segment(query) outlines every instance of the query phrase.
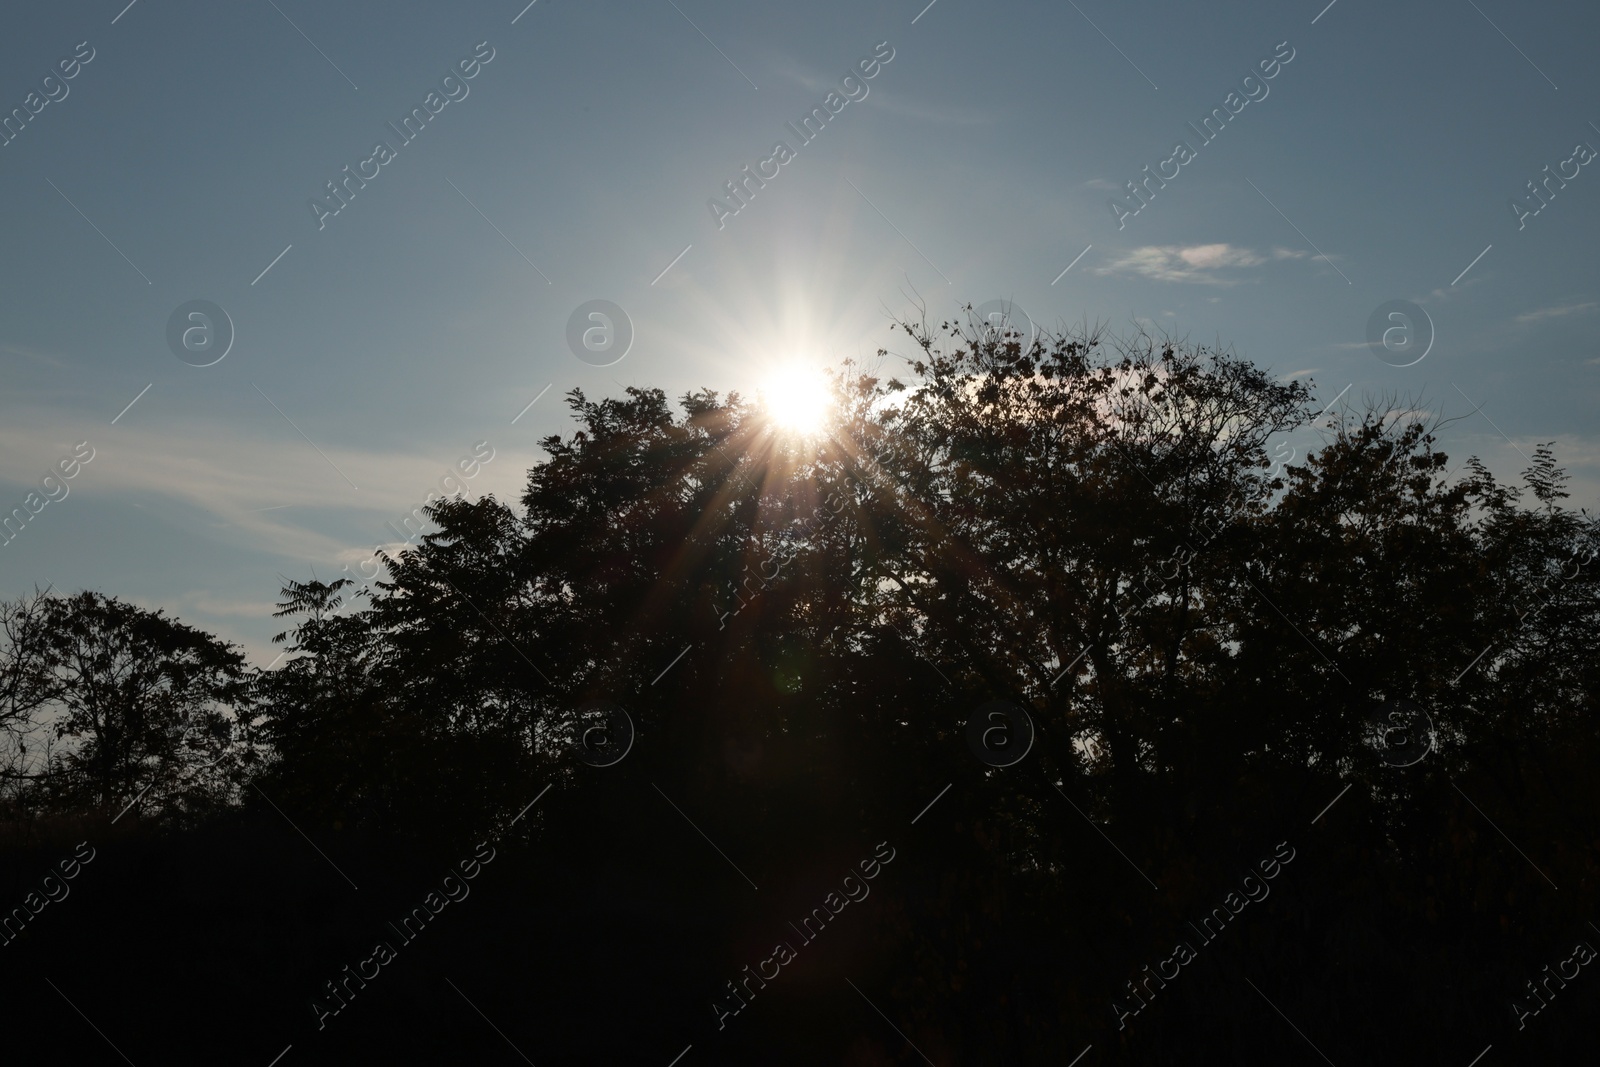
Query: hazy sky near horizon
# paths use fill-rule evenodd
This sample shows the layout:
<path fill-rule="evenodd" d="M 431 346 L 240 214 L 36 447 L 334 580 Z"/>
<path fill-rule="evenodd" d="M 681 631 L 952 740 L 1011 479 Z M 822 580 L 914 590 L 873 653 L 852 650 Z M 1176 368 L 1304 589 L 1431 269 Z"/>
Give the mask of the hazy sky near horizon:
<path fill-rule="evenodd" d="M 563 394 L 615 395 L 628 385 L 751 391 L 788 360 L 828 366 L 905 346 L 887 327 L 920 295 L 936 320 L 966 304 L 1007 298 L 1039 324 L 1139 321 L 1231 349 L 1279 375 L 1312 379 L 1323 402 L 1397 396 L 1451 418 L 1444 440 L 1454 464 L 1475 453 L 1508 478 L 1547 440 L 1575 477 L 1571 504 L 1593 507 L 1600 484 L 1600 307 L 1593 244 L 1600 215 L 1600 74 L 1587 50 L 1600 38 L 1600 10 L 1573 1 L 1523 8 L 1503 0 L 1176 3 L 1135 0 L 979 4 L 969 0 L 755 0 L 373 2 L 100 0 L 0 15 L 0 114 L 13 115 L 0 154 L 6 236 L 0 272 L 0 513 L 9 513 L 82 440 L 95 455 L 0 553 L 0 594 L 90 587 L 175 614 L 271 660 L 279 577 L 330 576 L 366 557 L 479 441 L 494 455 L 467 487 L 515 500 L 547 434 L 572 432 Z M 585 364 L 568 348 L 568 319 L 589 300 L 614 301 L 633 323 L 632 348 L 610 367 Z M 214 366 L 190 366 L 169 347 L 168 319 L 191 300 L 213 301 L 232 320 L 233 346 Z M 1388 301 L 1410 301 L 1432 321 L 1433 346 L 1411 367 L 1378 359 L 1367 342 L 1369 318 Z M 774 175 L 732 216 L 707 206 L 744 167 Z M 347 168 L 368 177 L 335 215 L 309 206 Z M 789 127 L 820 106 L 831 118 L 809 143 Z M 395 128 L 417 106 L 430 116 L 409 142 Z M 1226 120 L 1208 142 L 1196 128 L 1216 108 Z M 1123 186 L 1154 172 L 1142 208 Z M 840 85 L 877 51 L 872 78 Z"/>

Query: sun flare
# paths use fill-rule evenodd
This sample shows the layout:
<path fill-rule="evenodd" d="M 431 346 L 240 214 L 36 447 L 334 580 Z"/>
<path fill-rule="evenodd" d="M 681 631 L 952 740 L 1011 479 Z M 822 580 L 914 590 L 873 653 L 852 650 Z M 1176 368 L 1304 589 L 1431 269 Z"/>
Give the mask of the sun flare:
<path fill-rule="evenodd" d="M 774 375 L 761 387 L 761 394 L 768 413 L 774 423 L 783 429 L 799 435 L 811 435 L 822 429 L 832 408 L 832 398 L 827 381 L 818 370 L 797 366 L 786 368 Z"/>

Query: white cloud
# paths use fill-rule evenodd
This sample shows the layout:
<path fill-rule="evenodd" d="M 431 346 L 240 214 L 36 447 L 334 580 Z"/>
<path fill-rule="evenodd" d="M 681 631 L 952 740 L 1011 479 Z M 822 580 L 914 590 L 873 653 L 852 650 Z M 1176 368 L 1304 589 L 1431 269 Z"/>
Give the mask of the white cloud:
<path fill-rule="evenodd" d="M 1276 260 L 1303 258 L 1305 254 L 1277 248 L 1269 254 L 1224 243 L 1192 246 L 1144 246 L 1130 250 L 1094 272 L 1101 274 L 1127 273 L 1154 280 L 1214 285 L 1234 285 L 1240 280 L 1218 272 L 1251 268 Z"/>
<path fill-rule="evenodd" d="M 203 591 L 193 591 L 178 595 L 168 609 L 176 614 L 188 609 L 214 616 L 240 617 L 258 620 L 270 618 L 279 605 L 274 601 L 224 597 Z"/>
<path fill-rule="evenodd" d="M 1473 276 L 1448 286 L 1436 288 L 1423 297 L 1414 298 L 1414 302 L 1419 303 L 1430 300 L 1442 302 L 1460 294 L 1465 290 L 1487 280 L 1486 276 L 1480 275 L 1474 272 Z"/>
<path fill-rule="evenodd" d="M 458 458 L 469 455 L 471 442 L 463 441 L 455 451 L 428 455 L 321 446 L 327 460 L 291 432 L 271 437 L 203 418 L 144 426 L 133 419 L 86 435 L 95 454 L 69 485 L 69 496 L 115 494 L 138 506 L 155 509 L 175 505 L 203 512 L 213 527 L 227 527 L 229 541 L 286 558 L 352 561 L 370 557 L 373 542 L 399 540 L 385 530 L 384 520 L 396 524 L 422 503 Z M 76 413 L 35 406 L 0 425 L 0 455 L 7 459 L 0 473 L 0 500 L 18 499 L 72 447 L 59 437 L 60 426 L 82 421 Z M 491 491 L 504 501 L 519 500 L 526 472 L 536 456 L 509 452 L 502 443 L 491 442 L 497 453 L 466 486 L 474 499 Z M 354 516 L 357 527 L 368 531 L 364 548 L 328 534 L 330 515 Z M 361 489 L 352 489 L 327 461 L 337 465 Z"/>
<path fill-rule="evenodd" d="M 1538 309 L 1518 315 L 1515 321 L 1524 324 L 1542 321 L 1547 319 L 1565 317 L 1570 315 L 1587 313 L 1600 305 L 1593 301 L 1580 303 L 1555 306 Z"/>

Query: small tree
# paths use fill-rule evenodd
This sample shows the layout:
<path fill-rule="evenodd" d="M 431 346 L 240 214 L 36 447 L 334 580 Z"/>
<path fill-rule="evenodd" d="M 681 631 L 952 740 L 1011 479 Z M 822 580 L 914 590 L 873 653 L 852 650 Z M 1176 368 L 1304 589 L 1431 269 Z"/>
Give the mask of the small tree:
<path fill-rule="evenodd" d="M 115 815 L 136 798 L 142 811 L 204 807 L 226 801 L 229 788 L 221 761 L 248 732 L 246 671 L 242 654 L 233 646 L 163 615 L 87 591 L 68 598 L 48 598 L 39 612 L 29 615 L 24 648 L 40 647 L 47 673 L 49 729 L 56 739 L 70 743 L 66 751 L 52 759 L 42 788 L 51 803 Z"/>
<path fill-rule="evenodd" d="M 40 719 L 59 691 L 59 684 L 49 669 L 43 618 L 48 606 L 48 592 L 35 589 L 33 594 L 0 603 L 0 796 L 15 801 L 32 781 L 40 778 L 38 753 L 47 746 L 40 731 Z"/>

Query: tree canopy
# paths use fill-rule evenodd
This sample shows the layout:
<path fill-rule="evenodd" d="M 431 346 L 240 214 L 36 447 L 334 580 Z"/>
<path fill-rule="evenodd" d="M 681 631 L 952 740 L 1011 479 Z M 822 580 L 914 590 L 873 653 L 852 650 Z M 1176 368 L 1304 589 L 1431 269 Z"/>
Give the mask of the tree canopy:
<path fill-rule="evenodd" d="M 470 975 L 485 1012 L 557 1063 L 672 1056 L 687 1043 L 716 1062 L 1067 1063 L 1089 1044 L 1103 1062 L 1310 1061 L 1307 1042 L 1338 1063 L 1467 1061 L 1491 1041 L 1501 1062 L 1538 1062 L 1576 1046 L 1600 985 L 1538 1000 L 1529 985 L 1586 938 L 1600 868 L 1595 713 L 1600 622 L 1596 518 L 1565 507 L 1565 476 L 1546 445 L 1514 486 L 1438 450 L 1439 422 L 1394 401 L 1320 412 L 1306 383 L 1279 380 L 1228 351 L 1163 336 L 1068 330 L 1033 338 L 951 322 L 903 322 L 915 353 L 896 374 L 844 364 L 826 433 L 790 435 L 741 395 L 634 388 L 606 400 L 568 393 L 575 431 L 545 439 L 520 501 L 444 499 L 426 511 L 435 527 L 369 583 L 285 580 L 281 666 L 251 670 L 238 650 L 169 618 L 91 592 L 29 596 L 0 611 L 0 772 L 13 852 L 46 855 L 68 836 L 117 843 L 127 868 L 94 875 L 122 885 L 146 856 L 209 856 L 194 884 L 240 904 L 221 913 L 195 896 L 159 926 L 206 969 L 249 972 L 181 996 L 210 1007 L 191 1037 L 264 1028 L 331 1062 L 356 1050 L 476 1049 L 437 975 Z M 490 865 L 454 936 L 443 931 L 321 1036 L 304 1006 L 443 870 L 488 838 L 511 860 Z M 732 1021 L 710 1008 L 854 865 L 885 840 L 897 851 L 863 903 Z M 23 939 L 41 957 L 116 921 L 118 901 L 99 895 L 72 922 Z M 107 1016 L 154 1012 L 188 965 L 174 959 Z M 1282 866 L 1257 908 L 1231 904 L 1276 855 Z M 1270 443 L 1316 434 L 1301 464 L 1274 464 Z M 305 842 L 352 884 L 379 885 L 377 909 L 353 898 Z M 1219 906 L 1238 920 L 1213 939 L 1198 927 Z M 1167 976 L 1176 941 L 1200 956 Z"/>

